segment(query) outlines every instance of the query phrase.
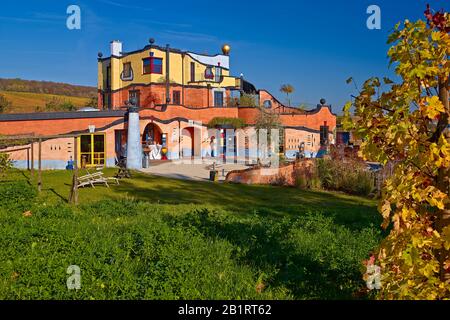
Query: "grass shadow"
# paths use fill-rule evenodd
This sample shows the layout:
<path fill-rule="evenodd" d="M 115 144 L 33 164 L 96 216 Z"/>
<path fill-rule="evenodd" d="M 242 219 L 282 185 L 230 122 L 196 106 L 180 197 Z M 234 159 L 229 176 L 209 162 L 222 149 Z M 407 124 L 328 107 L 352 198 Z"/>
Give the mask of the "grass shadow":
<path fill-rule="evenodd" d="M 287 240 L 290 230 L 290 223 L 272 223 L 268 220 L 261 224 L 248 221 L 228 221 L 224 219 L 216 219 L 213 213 L 206 210 L 197 210 L 191 214 L 183 216 L 172 216 L 166 217 L 167 222 L 174 225 L 182 225 L 186 227 L 194 227 L 206 237 L 213 239 L 219 238 L 227 241 L 240 250 L 235 257 L 240 263 L 254 267 L 266 273 L 268 277 L 266 285 L 279 288 L 286 288 L 293 294 L 296 299 L 350 299 L 363 283 L 360 272 L 358 262 L 343 264 L 338 267 L 330 266 L 336 261 L 320 261 L 316 255 L 320 248 L 316 248 L 310 251 L 306 250 L 299 250 L 295 243 Z"/>

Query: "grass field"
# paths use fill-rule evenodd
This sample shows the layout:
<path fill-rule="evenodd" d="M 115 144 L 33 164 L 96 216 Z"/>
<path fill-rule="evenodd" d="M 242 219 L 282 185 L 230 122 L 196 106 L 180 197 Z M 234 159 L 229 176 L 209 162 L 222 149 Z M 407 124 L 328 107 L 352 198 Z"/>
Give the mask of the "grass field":
<path fill-rule="evenodd" d="M 337 193 L 304 191 L 298 189 L 267 186 L 251 186 L 175 180 L 135 173 L 132 179 L 121 180 L 119 186 L 80 189 L 78 208 L 67 204 L 71 178 L 70 173 L 65 171 L 48 171 L 43 173 L 43 192 L 38 195 L 27 171 L 16 171 L 0 180 L 0 298 L 5 299 L 291 299 L 351 299 L 364 284 L 361 278 L 362 262 L 381 239 L 380 220 L 374 201 Z M 76 292 L 66 289 L 66 268 L 73 264 L 80 266 L 82 274 L 82 288 Z M 26 217 L 21 213 L 31 210 L 32 216 Z M 111 176 L 115 170 L 105 170 Z"/>
<path fill-rule="evenodd" d="M 29 112 L 35 112 L 37 107 L 45 107 L 46 103 L 54 99 L 70 102 L 77 107 L 83 107 L 91 99 L 82 97 L 74 97 L 61 95 L 57 95 L 41 93 L 24 92 L 4 91 L 0 91 L 1 96 L 2 94 L 6 99 L 12 103 L 12 105 L 8 112 L 18 113 Z"/>

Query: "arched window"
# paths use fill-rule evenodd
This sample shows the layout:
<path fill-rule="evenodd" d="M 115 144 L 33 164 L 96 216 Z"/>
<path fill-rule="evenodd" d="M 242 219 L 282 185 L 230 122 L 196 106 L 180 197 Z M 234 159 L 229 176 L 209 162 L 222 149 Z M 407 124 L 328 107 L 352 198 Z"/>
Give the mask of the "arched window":
<path fill-rule="evenodd" d="M 272 101 L 270 100 L 265 100 L 263 103 L 264 108 L 271 108 L 272 106 Z"/>

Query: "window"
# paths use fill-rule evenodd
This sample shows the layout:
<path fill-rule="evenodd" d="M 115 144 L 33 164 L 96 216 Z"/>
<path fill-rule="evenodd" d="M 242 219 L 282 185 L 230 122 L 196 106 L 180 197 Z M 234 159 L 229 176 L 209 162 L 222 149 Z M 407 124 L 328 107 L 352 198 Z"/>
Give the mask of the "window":
<path fill-rule="evenodd" d="M 104 93 L 103 96 L 103 109 L 107 109 L 110 110 L 111 108 L 111 100 L 110 95 L 112 94 L 108 93 Z"/>
<path fill-rule="evenodd" d="M 122 79 L 123 80 L 127 80 L 132 78 L 132 73 L 131 62 L 128 62 L 123 64 Z"/>
<path fill-rule="evenodd" d="M 111 88 L 111 68 L 109 65 L 106 70 L 106 87 L 107 89 Z"/>
<path fill-rule="evenodd" d="M 148 57 L 150 58 L 144 58 L 143 61 L 143 74 L 151 74 L 149 73 L 158 74 L 162 74 L 162 58 Z"/>
<path fill-rule="evenodd" d="M 215 67 L 215 82 L 221 82 L 222 74 L 222 69 L 219 67 Z"/>
<path fill-rule="evenodd" d="M 130 102 L 133 101 L 135 102 L 135 106 L 139 107 L 140 105 L 140 91 L 138 90 L 133 90 L 129 91 L 129 99 L 128 99 Z"/>
<path fill-rule="evenodd" d="M 209 66 L 210 67 L 206 67 L 205 72 L 205 79 L 213 79 L 214 77 L 212 70 L 213 69 Z"/>
<path fill-rule="evenodd" d="M 320 144 L 322 145 L 326 145 L 328 144 L 328 140 L 329 128 L 327 125 L 323 125 L 325 126 L 320 126 Z"/>
<path fill-rule="evenodd" d="M 179 104 L 177 105 L 181 104 L 181 95 L 179 90 L 174 90 L 173 93 L 173 104 Z"/>
<path fill-rule="evenodd" d="M 265 100 L 263 103 L 264 108 L 271 108 L 272 106 L 272 101 L 270 100 Z"/>
<path fill-rule="evenodd" d="M 86 134 L 81 136 L 78 140 L 80 152 L 78 162 L 82 168 L 91 166 L 104 165 L 105 163 L 105 134 Z"/>
<path fill-rule="evenodd" d="M 217 107 L 223 107 L 223 92 L 221 91 L 214 91 L 214 106 Z"/>
<path fill-rule="evenodd" d="M 191 80 L 189 81 L 194 82 L 195 82 L 195 62 L 191 62 L 190 65 L 190 78 Z"/>

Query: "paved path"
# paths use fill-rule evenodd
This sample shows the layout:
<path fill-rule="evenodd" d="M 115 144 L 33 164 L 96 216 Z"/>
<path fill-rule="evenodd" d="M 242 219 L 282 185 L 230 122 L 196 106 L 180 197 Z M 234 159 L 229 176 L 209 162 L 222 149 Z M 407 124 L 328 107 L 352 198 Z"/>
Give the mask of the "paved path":
<path fill-rule="evenodd" d="M 180 179 L 202 181 L 209 180 L 209 171 L 212 170 L 212 161 L 206 161 L 198 164 L 184 163 L 180 161 L 151 161 L 149 168 L 144 168 L 139 171 L 149 174 L 173 178 Z M 249 168 L 243 164 L 223 164 L 216 167 L 219 172 L 219 181 L 223 181 L 226 175 L 229 171 Z"/>

